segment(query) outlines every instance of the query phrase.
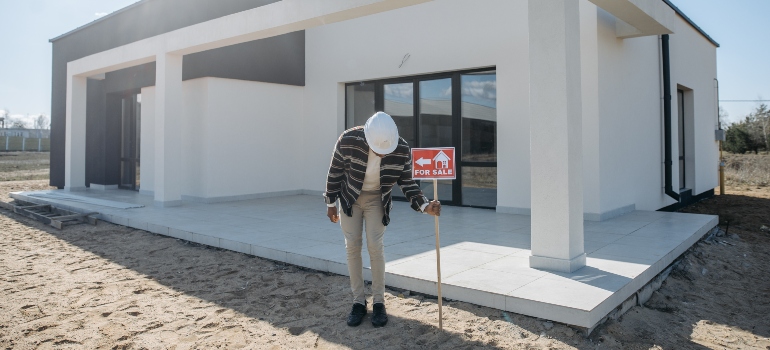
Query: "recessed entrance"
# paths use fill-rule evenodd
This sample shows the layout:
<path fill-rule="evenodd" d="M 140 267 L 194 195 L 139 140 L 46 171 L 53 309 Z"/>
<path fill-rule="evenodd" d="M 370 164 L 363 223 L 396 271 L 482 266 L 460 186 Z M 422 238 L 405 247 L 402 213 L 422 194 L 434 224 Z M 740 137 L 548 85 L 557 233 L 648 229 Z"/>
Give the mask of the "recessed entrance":
<path fill-rule="evenodd" d="M 120 159 L 120 179 L 119 188 L 138 191 L 140 188 L 140 158 L 141 94 L 127 94 L 120 97 L 121 146 Z"/>
<path fill-rule="evenodd" d="M 680 190 L 687 188 L 686 175 L 685 143 L 686 139 L 685 132 L 685 94 L 683 89 L 677 89 L 678 113 L 678 129 L 679 171 L 679 178 Z"/>
<path fill-rule="evenodd" d="M 458 171 L 457 180 L 440 180 L 438 190 L 439 198 L 444 204 L 492 208 L 497 206 L 496 122 L 496 71 L 492 68 L 346 84 L 346 124 L 348 128 L 361 125 L 376 111 L 383 111 L 391 115 L 399 128 L 399 134 L 413 147 L 456 147 Z M 432 180 L 420 184 L 426 196 L 433 198 Z M 393 191 L 394 198 L 404 198 L 399 191 Z"/>

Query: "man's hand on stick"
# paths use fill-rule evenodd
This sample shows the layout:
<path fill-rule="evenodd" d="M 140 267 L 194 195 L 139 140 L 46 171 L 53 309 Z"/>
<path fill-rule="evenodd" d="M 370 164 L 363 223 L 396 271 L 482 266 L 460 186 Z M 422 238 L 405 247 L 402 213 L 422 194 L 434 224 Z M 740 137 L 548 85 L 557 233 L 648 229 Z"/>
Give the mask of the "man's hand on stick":
<path fill-rule="evenodd" d="M 440 216 L 441 209 L 441 205 L 440 202 L 436 200 L 432 200 L 425 209 L 425 213 L 435 216 Z"/>

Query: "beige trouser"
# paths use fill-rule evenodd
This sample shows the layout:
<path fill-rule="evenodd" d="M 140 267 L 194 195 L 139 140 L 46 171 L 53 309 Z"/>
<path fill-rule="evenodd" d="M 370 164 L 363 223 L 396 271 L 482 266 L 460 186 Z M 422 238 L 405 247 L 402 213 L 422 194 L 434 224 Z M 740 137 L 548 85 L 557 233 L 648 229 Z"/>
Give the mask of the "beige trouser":
<path fill-rule="evenodd" d="M 384 211 L 380 196 L 380 192 L 362 192 L 352 207 L 352 218 L 341 212 L 340 217 L 341 227 L 345 238 L 347 254 L 347 258 L 351 287 L 355 303 L 365 304 L 365 299 L 362 258 L 361 254 L 364 223 L 365 222 L 367 247 L 370 258 L 372 277 L 372 285 L 373 303 L 384 303 L 384 277 L 385 263 L 383 249 L 383 238 L 386 227 L 382 223 Z"/>

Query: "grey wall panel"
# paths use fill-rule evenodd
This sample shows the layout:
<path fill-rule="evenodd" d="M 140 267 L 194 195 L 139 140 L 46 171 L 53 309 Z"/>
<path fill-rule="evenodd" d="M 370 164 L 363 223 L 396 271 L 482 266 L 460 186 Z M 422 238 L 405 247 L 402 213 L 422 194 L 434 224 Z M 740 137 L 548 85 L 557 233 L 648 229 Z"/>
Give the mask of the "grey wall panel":
<path fill-rule="evenodd" d="M 51 161 L 50 184 L 61 188 L 64 184 L 64 160 L 66 97 L 66 66 L 68 62 L 116 47 L 198 23 L 272 3 L 279 0 L 143 0 L 127 9 L 53 40 L 52 69 L 51 142 Z M 298 32 L 186 56 L 183 76 L 187 79 L 208 76 L 298 85 L 304 85 L 304 32 Z M 151 74 L 148 68 L 138 68 L 108 73 L 108 78 L 104 83 L 105 92 L 127 90 L 154 85 L 154 63 Z M 151 76 L 152 83 L 147 83 Z"/>
<path fill-rule="evenodd" d="M 301 31 L 207 51 L 186 55 L 183 60 L 183 81 L 207 76 L 225 78 L 304 86 L 305 82 L 305 40 L 304 31 Z"/>
<path fill-rule="evenodd" d="M 120 70 L 106 73 L 105 77 L 104 92 L 106 94 L 121 92 L 130 93 L 138 93 L 141 88 L 155 85 L 156 66 L 154 62 L 127 68 Z"/>
<path fill-rule="evenodd" d="M 83 55 L 91 54 L 178 29 L 202 22 L 273 3 L 279 0 L 143 0 L 125 9 L 109 15 L 103 19 L 95 21 L 67 34 L 53 39 L 55 43 L 63 43 L 70 46 L 74 44 L 84 50 L 91 49 Z M 92 42 L 86 43 L 84 37 L 88 38 Z"/>

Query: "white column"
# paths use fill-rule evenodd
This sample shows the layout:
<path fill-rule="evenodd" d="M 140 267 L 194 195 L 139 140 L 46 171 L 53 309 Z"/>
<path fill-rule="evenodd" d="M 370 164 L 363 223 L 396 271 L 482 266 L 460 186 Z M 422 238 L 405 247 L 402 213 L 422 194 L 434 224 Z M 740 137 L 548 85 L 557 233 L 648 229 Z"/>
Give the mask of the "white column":
<path fill-rule="evenodd" d="M 530 267 L 563 272 L 572 272 L 585 266 L 586 257 L 584 251 L 583 228 L 581 71 L 580 44 L 580 23 L 579 2 L 574 0 L 529 0 L 530 98 L 531 119 L 530 126 L 530 144 L 532 191 L 531 204 L 532 238 Z"/>
<path fill-rule="evenodd" d="M 181 130 L 183 103 L 182 96 L 182 56 L 162 53 L 157 55 L 156 66 L 155 115 L 155 155 L 154 178 L 155 182 L 154 195 L 155 204 L 162 207 L 177 206 L 181 204 L 181 184 L 182 180 L 181 161 L 181 147 L 182 137 Z"/>
<path fill-rule="evenodd" d="M 85 170 L 86 148 L 86 113 L 87 91 L 87 78 L 68 74 L 67 79 L 66 106 L 65 153 L 65 190 L 70 191 L 86 190 Z"/>

